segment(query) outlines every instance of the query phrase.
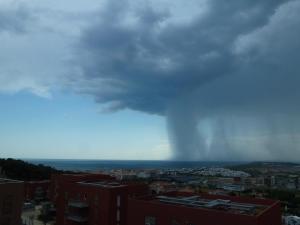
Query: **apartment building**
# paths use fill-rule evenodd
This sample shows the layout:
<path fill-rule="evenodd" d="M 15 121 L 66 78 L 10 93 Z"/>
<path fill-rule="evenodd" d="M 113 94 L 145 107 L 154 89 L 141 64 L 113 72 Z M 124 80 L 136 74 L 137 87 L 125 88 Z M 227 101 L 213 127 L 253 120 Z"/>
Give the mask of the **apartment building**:
<path fill-rule="evenodd" d="M 0 179 L 0 224 L 3 225 L 20 225 L 21 223 L 21 216 L 23 201 L 24 190 L 24 186 L 23 182 L 19 181 L 12 180 L 6 179 Z"/>
<path fill-rule="evenodd" d="M 71 178 L 65 175 L 61 175 L 61 177 L 57 177 L 60 181 L 55 203 L 56 207 L 56 225 L 73 225 L 77 224 L 86 225 L 126 225 L 127 217 L 127 209 L 128 197 L 140 196 L 148 194 L 148 186 L 141 184 L 134 184 L 118 182 L 111 177 L 104 175 L 102 178 L 101 175 L 89 177 L 89 175 L 83 176 L 79 179 Z M 68 177 L 72 182 L 62 179 Z"/>
<path fill-rule="evenodd" d="M 281 216 L 280 203 L 277 201 L 262 199 L 235 197 L 212 195 L 206 194 L 200 195 L 196 195 L 189 193 L 172 192 L 164 194 L 139 198 L 131 198 L 128 202 L 128 218 L 127 225 L 222 225 L 281 225 Z"/>

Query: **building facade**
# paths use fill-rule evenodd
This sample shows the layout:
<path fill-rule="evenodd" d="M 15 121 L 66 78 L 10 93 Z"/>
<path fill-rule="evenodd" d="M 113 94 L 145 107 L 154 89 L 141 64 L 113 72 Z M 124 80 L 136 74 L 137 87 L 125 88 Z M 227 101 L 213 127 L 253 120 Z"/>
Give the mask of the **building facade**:
<path fill-rule="evenodd" d="M 254 199 L 235 197 L 211 195 L 195 195 L 188 193 L 171 192 L 167 194 L 133 199 L 132 197 L 128 202 L 128 218 L 127 225 L 222 225 L 281 225 L 281 216 L 280 203 L 276 201 L 261 199 Z"/>
<path fill-rule="evenodd" d="M 52 180 L 52 198 L 56 207 L 56 225 L 281 225 L 281 212 L 280 203 L 274 200 L 227 196 L 223 195 L 199 194 L 175 191 L 151 195 L 146 184 L 137 184 L 119 181 L 110 176 L 98 174 L 80 174 L 76 175 L 64 174 L 54 176 Z"/>
<path fill-rule="evenodd" d="M 24 186 L 23 182 L 19 181 L 4 179 L 0 179 L 0 224 L 3 225 L 20 225 L 21 223 L 21 216 L 23 201 L 24 190 Z"/>
<path fill-rule="evenodd" d="M 24 190 L 25 194 L 24 196 L 26 201 L 34 201 L 38 202 L 41 201 L 46 200 L 49 198 L 50 190 L 50 180 L 46 180 L 42 181 L 25 181 L 24 184 Z"/>
<path fill-rule="evenodd" d="M 87 225 L 126 225 L 127 217 L 127 213 L 128 197 L 140 196 L 148 194 L 148 189 L 146 185 L 136 184 L 126 184 L 118 182 L 110 177 L 104 175 L 104 177 L 99 176 L 90 177 L 82 176 L 80 180 L 76 179 L 76 181 L 69 182 L 65 180 L 59 184 L 58 192 L 56 198 L 56 225 L 74 225 L 78 224 Z"/>
<path fill-rule="evenodd" d="M 51 178 L 50 189 L 49 195 L 51 202 L 53 202 L 55 206 L 58 200 L 58 194 L 66 189 L 71 187 L 78 182 L 89 181 L 95 181 L 110 180 L 114 180 L 115 178 L 108 175 L 98 174 L 53 174 Z"/>

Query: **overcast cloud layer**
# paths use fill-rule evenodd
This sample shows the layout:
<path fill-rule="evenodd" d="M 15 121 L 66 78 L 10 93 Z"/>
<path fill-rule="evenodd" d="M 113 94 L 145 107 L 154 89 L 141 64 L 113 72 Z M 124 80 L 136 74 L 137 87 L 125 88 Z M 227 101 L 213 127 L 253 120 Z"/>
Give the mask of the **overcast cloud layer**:
<path fill-rule="evenodd" d="M 200 160 L 295 160 L 300 158 L 299 124 L 300 44 L 300 0 L 287 1 L 271 0 L 238 0 L 224 1 L 214 0 L 192 1 L 186 5 L 184 1 L 169 1 L 111 0 L 96 7 L 69 12 L 67 6 L 45 12 L 40 5 L 28 6 L 0 7 L 0 21 L 8 21 L 0 24 L 0 39 L 2 43 L 9 37 L 12 45 L 11 38 L 18 42 L 25 37 L 37 37 L 36 42 L 30 43 L 28 49 L 23 50 L 18 54 L 19 48 L 10 47 L 0 54 L 0 91 L 18 91 L 26 89 L 43 96 L 50 96 L 52 88 L 58 86 L 74 90 L 78 93 L 92 95 L 98 103 L 104 104 L 104 111 L 113 111 L 127 108 L 153 114 L 158 114 L 166 117 L 172 146 L 174 151 L 174 159 Z M 32 48 L 39 51 L 31 54 L 33 63 L 28 64 L 28 58 L 22 54 L 30 52 Z M 18 62 L 25 67 L 21 74 L 19 70 L 10 70 Z M 4 61 L 13 50 L 15 58 Z M 44 19 L 46 15 L 56 15 L 54 19 Z M 28 46 L 29 40 L 24 41 Z"/>

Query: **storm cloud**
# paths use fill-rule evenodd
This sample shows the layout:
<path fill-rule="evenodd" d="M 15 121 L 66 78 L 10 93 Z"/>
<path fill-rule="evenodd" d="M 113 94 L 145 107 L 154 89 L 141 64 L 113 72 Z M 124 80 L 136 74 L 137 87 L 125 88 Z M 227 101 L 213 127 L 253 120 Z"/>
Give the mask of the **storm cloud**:
<path fill-rule="evenodd" d="M 27 25 L 32 19 L 32 15 L 30 14 L 24 5 L 15 3 L 13 4 L 8 4 L 0 3 L 0 32 L 14 32 L 21 33 L 26 31 Z"/>
<path fill-rule="evenodd" d="M 98 1 L 90 0 L 74 4 L 73 0 L 63 4 L 55 4 L 51 1 L 30 0 L 19 3 L 12 1 L 8 4 L 0 3 L 0 92 L 15 92 L 27 90 L 40 96 L 49 97 L 52 89 L 71 89 L 77 93 L 90 95 L 102 106 L 105 113 L 128 109 L 165 116 L 174 159 L 191 160 L 298 160 L 300 156 L 300 122 L 299 118 L 300 52 L 300 0 L 243 0 L 220 1 L 216 0 L 193 0 L 187 1 L 175 0 L 120 0 Z"/>
<path fill-rule="evenodd" d="M 51 97 L 51 89 L 60 87 L 64 76 L 65 60 L 68 56 L 68 45 L 73 41 L 72 32 L 74 25 L 70 24 L 66 18 L 65 13 L 57 12 L 49 9 L 45 10 L 42 6 L 38 6 L 34 0 L 30 1 L 18 1 L 8 0 L 6 1 L 0 1 L 0 93 L 6 93 L 13 94 L 22 91 L 26 91 L 42 97 Z M 64 23 L 68 23 L 68 36 L 61 32 Z M 65 21 L 59 22 L 63 17 Z M 76 25 L 76 20 L 71 22 Z"/>
<path fill-rule="evenodd" d="M 84 31 L 77 49 L 76 72 L 72 78 L 77 87 L 77 91 L 92 95 L 98 103 L 104 104 L 107 110 L 113 111 L 127 108 L 153 114 L 166 116 L 175 159 L 193 159 L 218 160 L 252 159 L 287 160 L 299 155 L 299 101 L 300 43 L 298 39 L 300 34 L 300 1 L 258 1 L 254 0 L 244 1 L 235 0 L 223 2 L 213 0 L 201 2 L 199 13 L 193 13 L 192 18 L 180 21 L 177 17 L 183 16 L 180 11 L 158 5 L 148 0 L 148 4 L 135 4 L 130 1 L 110 1 L 95 19 L 95 22 Z M 281 153 L 290 152 L 286 157 Z"/>

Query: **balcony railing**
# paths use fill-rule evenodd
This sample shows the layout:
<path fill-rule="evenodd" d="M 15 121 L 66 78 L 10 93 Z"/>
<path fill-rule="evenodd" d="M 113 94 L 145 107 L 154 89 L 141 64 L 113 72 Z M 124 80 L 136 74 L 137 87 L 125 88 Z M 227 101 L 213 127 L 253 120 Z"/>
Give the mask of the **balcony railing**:
<path fill-rule="evenodd" d="M 76 215 L 69 215 L 68 214 L 67 219 L 72 221 L 75 222 L 80 223 L 84 223 L 88 221 L 88 218 L 86 217 L 84 217 Z"/>
<path fill-rule="evenodd" d="M 70 207 L 81 208 L 88 208 L 89 206 L 86 202 L 78 201 L 79 200 L 74 201 L 76 200 L 72 200 L 68 202 L 68 206 Z"/>

